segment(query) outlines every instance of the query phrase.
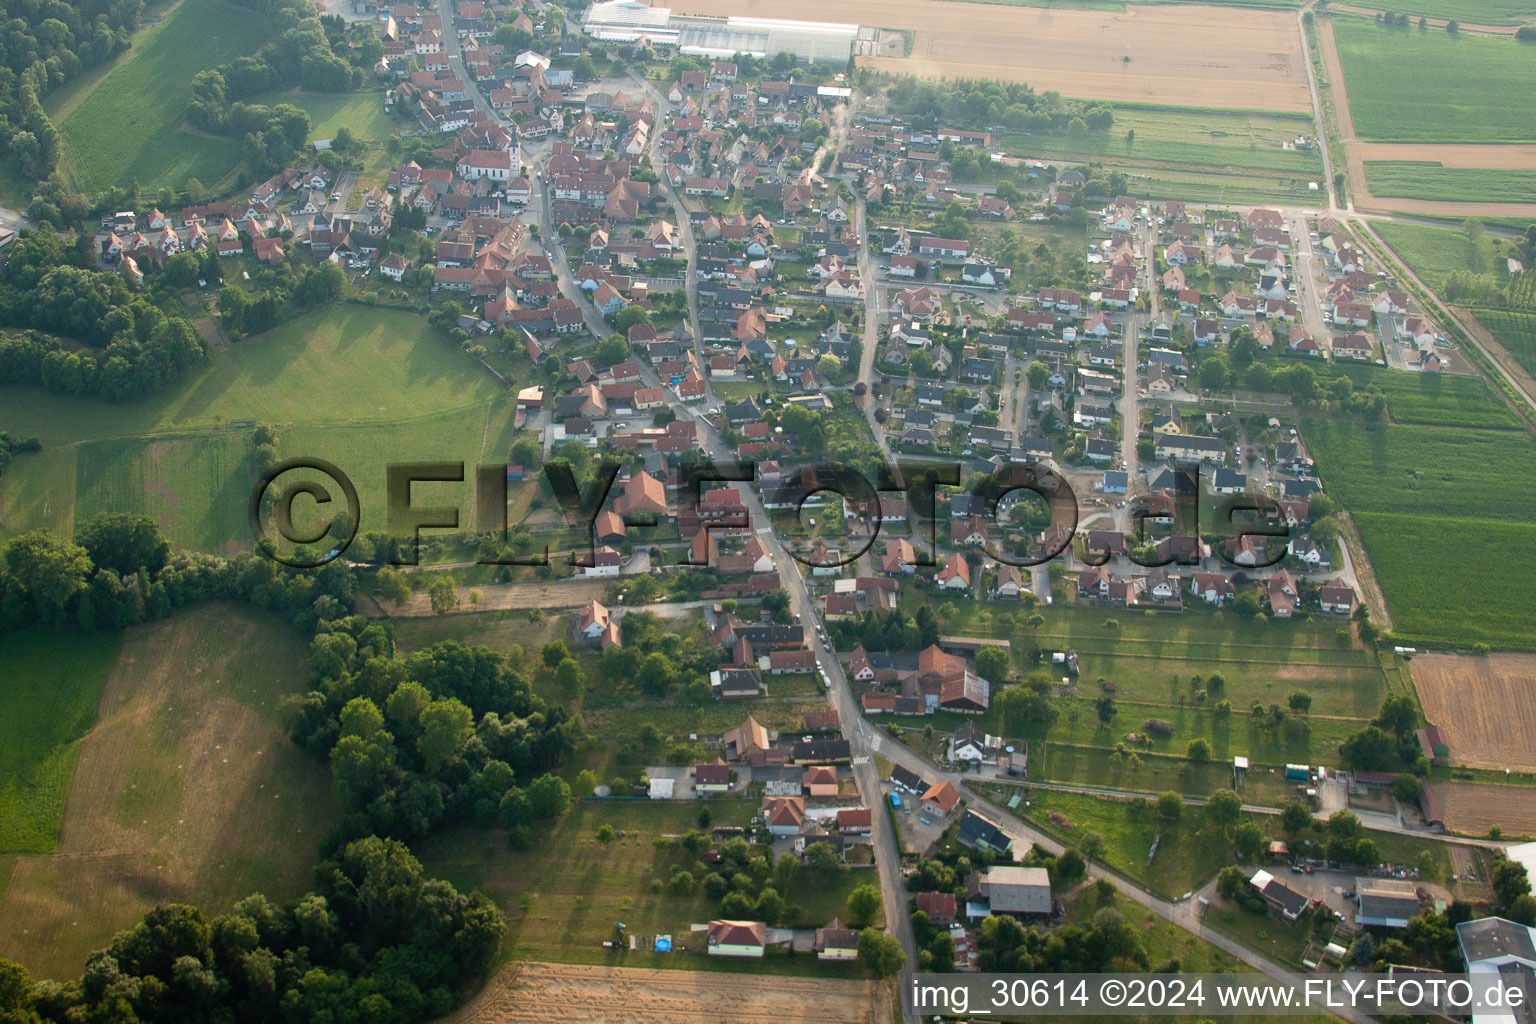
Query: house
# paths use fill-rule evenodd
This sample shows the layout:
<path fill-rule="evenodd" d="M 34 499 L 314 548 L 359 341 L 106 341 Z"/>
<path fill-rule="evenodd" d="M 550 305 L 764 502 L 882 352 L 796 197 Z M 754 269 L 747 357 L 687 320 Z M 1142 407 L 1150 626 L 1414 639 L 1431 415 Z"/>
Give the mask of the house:
<path fill-rule="evenodd" d="M 708 955 L 748 957 L 763 957 L 766 948 L 767 928 L 763 922 L 716 920 L 710 922 L 708 928 Z"/>
<path fill-rule="evenodd" d="M 956 833 L 956 839 L 963 845 L 972 849 L 989 850 L 1002 856 L 1006 856 L 1011 852 L 1012 841 L 997 823 L 972 809 L 968 809 L 960 820 Z"/>
<path fill-rule="evenodd" d="M 1418 915 L 1422 907 L 1413 881 L 1385 878 L 1361 877 L 1356 879 L 1355 889 L 1357 907 L 1355 917 L 1356 924 L 1363 926 L 1401 929 L 1406 927 L 1409 919 Z"/>
<path fill-rule="evenodd" d="M 825 927 L 816 930 L 815 948 L 818 959 L 833 960 L 853 960 L 857 958 L 858 935 L 854 930 L 843 925 L 839 919 L 835 918 Z"/>
<path fill-rule="evenodd" d="M 960 798 L 958 791 L 952 783 L 947 780 L 929 787 L 921 796 L 921 805 L 924 810 L 941 818 L 948 816 L 958 803 Z"/>
<path fill-rule="evenodd" d="M 777 797 L 769 796 L 764 798 L 762 809 L 762 816 L 770 833 L 776 836 L 783 837 L 798 835 L 805 820 L 805 800 L 801 797 Z"/>
<path fill-rule="evenodd" d="M 918 247 L 918 255 L 931 258 L 954 260 L 963 260 L 967 258 L 969 251 L 969 242 L 965 240 L 948 239 L 935 237 L 930 237 L 920 240 Z"/>
<path fill-rule="evenodd" d="M 1297 590 L 1293 579 L 1287 570 L 1281 568 L 1267 582 L 1267 591 L 1272 613 L 1275 617 L 1282 618 L 1292 617 L 1297 601 Z"/>
<path fill-rule="evenodd" d="M 1285 882 L 1263 869 L 1258 869 L 1249 879 L 1250 886 L 1271 906 L 1278 910 L 1286 920 L 1296 921 L 1312 902 L 1308 896 L 1289 887 Z"/>
<path fill-rule="evenodd" d="M 1201 572 L 1192 575 L 1191 590 L 1193 594 L 1211 604 L 1221 606 L 1235 596 L 1235 586 L 1226 574 Z"/>
<path fill-rule="evenodd" d="M 729 766 L 718 760 L 712 763 L 700 763 L 695 765 L 693 770 L 695 790 L 702 793 L 727 792 L 731 786 Z"/>
<path fill-rule="evenodd" d="M 982 873 L 982 890 L 993 913 L 1049 915 L 1053 908 L 1049 878 L 1045 867 L 992 866 Z"/>
<path fill-rule="evenodd" d="M 970 568 L 968 562 L 959 552 L 950 555 L 936 577 L 937 585 L 946 590 L 969 590 L 971 586 Z"/>
<path fill-rule="evenodd" d="M 1326 613 L 1348 616 L 1353 612 L 1355 605 L 1355 595 L 1352 589 L 1338 581 L 1323 585 L 1318 588 L 1318 597 L 1321 610 Z"/>
<path fill-rule="evenodd" d="M 610 624 L 611 617 L 607 608 L 598 601 L 594 600 L 583 607 L 578 617 L 577 631 L 582 638 L 588 640 L 595 640 L 601 637 Z"/>
<path fill-rule="evenodd" d="M 1155 454 L 1158 459 L 1178 459 L 1190 461 L 1207 461 L 1218 462 L 1224 459 L 1229 447 L 1226 442 L 1218 438 L 1172 433 L 1155 433 L 1154 438 L 1154 446 Z"/>
<path fill-rule="evenodd" d="M 945 928 L 955 920 L 957 909 L 957 901 L 953 893 L 928 892 L 919 892 L 915 898 L 916 908 L 928 916 L 930 923 Z"/>
<path fill-rule="evenodd" d="M 816 765 L 805 767 L 802 783 L 803 792 L 812 797 L 834 797 L 838 795 L 839 786 L 836 769 L 832 766 Z"/>
<path fill-rule="evenodd" d="M 1305 564 L 1310 568 L 1327 569 L 1331 567 L 1331 557 L 1325 547 L 1308 537 L 1292 537 L 1289 541 L 1287 547 L 1288 554 Z"/>
<path fill-rule="evenodd" d="M 754 753 L 765 752 L 770 749 L 770 742 L 766 728 L 749 716 L 740 726 L 725 733 L 722 738 L 722 744 L 728 761 L 745 761 Z"/>
<path fill-rule="evenodd" d="M 903 766 L 898 765 L 892 768 L 890 779 L 894 787 L 913 793 L 917 793 L 925 790 L 927 786 L 919 776 Z"/>

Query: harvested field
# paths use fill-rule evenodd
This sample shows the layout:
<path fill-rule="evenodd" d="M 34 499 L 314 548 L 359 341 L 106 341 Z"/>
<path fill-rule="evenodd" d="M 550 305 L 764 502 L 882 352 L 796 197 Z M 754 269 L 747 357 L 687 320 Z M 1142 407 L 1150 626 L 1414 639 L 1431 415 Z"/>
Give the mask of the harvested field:
<path fill-rule="evenodd" d="M 1449 741 L 1451 762 L 1472 767 L 1493 769 L 1536 770 L 1536 744 L 1532 743 L 1528 724 L 1536 720 L 1536 654 L 1496 653 L 1483 657 L 1459 655 L 1419 655 L 1412 661 L 1412 674 L 1428 721 L 1443 728 Z"/>
<path fill-rule="evenodd" d="M 1536 836 L 1536 788 L 1515 786 L 1489 785 L 1466 782 L 1436 782 L 1431 785 L 1444 810 L 1445 825 L 1448 830 L 1469 835 L 1485 835 L 1492 825 L 1500 825 L 1506 837 Z"/>
<path fill-rule="evenodd" d="M 41 977 L 76 977 L 89 955 L 159 902 L 189 902 L 217 912 L 252 892 L 263 892 L 278 902 L 298 896 L 308 883 L 325 831 L 337 816 L 326 769 L 287 739 L 276 704 L 302 687 L 306 668 L 306 641 L 278 617 L 230 604 L 212 604 L 125 631 L 120 656 L 103 684 L 94 727 L 84 736 L 68 791 L 57 853 L 19 856 L 0 895 L 0 957 L 16 960 Z"/>
<path fill-rule="evenodd" d="M 1297 23 L 1292 13 L 1209 6 L 1129 6 L 1123 11 L 1096 11 L 926 0 L 847 0 L 836 8 L 836 20 L 916 32 L 910 58 L 860 58 L 863 65 L 895 74 L 1026 82 L 1041 91 L 1053 89 L 1072 97 L 1170 105 L 1309 112 L 1310 98 Z M 679 12 L 816 20 L 827 18 L 826 5 L 815 0 L 695 0 Z"/>
<path fill-rule="evenodd" d="M 721 1007 L 730 1007 L 729 1019 L 740 1024 L 883 1024 L 890 1020 L 891 999 L 881 986 L 872 982 L 756 975 L 524 963 L 512 965 L 493 978 L 476 998 L 442 1024 L 563 1024 L 570 1021 L 600 1024 L 714 1024 L 721 1019 Z"/>
<path fill-rule="evenodd" d="M 1536 144 L 1465 144 L 1356 142 L 1355 147 L 1361 159 L 1369 161 L 1409 161 L 1438 163 L 1446 167 L 1509 170 L 1536 168 Z"/>

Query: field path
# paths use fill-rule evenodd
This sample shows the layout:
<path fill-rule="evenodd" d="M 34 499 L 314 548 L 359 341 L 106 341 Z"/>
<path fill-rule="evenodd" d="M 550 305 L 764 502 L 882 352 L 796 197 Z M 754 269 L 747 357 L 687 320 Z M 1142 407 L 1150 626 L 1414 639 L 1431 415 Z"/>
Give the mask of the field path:
<path fill-rule="evenodd" d="M 890 1024 L 892 1000 L 884 985 L 864 981 L 705 971 L 640 969 L 541 963 L 509 964 L 469 1004 L 439 1024 L 563 1024 L 575 1020 L 588 1024 L 714 1024 L 725 1019 L 737 1024 Z"/>
<path fill-rule="evenodd" d="M 1340 141 L 1345 154 L 1345 170 L 1350 204 L 1363 210 L 1388 213 L 1397 212 L 1458 219 L 1474 216 L 1503 217 L 1536 217 L 1536 203 L 1492 203 L 1420 200 L 1407 198 L 1378 199 L 1370 193 L 1364 165 L 1366 159 L 1438 161 L 1449 167 L 1490 167 L 1494 169 L 1516 169 L 1536 166 L 1536 145 L 1362 144 L 1355 135 L 1344 73 L 1330 17 L 1314 19 L 1333 100 Z M 1469 163 L 1477 155 L 1494 160 L 1490 163 Z"/>
<path fill-rule="evenodd" d="M 1378 626 L 1389 631 L 1395 629 L 1390 611 L 1357 528 L 1348 511 L 1341 511 L 1338 516 L 1341 527 L 1341 538 L 1345 541 L 1351 564 L 1355 571 L 1356 580 L 1371 617 Z"/>

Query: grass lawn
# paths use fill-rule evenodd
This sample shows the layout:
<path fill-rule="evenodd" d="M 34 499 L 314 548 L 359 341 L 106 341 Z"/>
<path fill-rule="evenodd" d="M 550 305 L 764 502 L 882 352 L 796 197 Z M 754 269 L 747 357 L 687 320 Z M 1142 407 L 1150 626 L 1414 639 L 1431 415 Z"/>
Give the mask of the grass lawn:
<path fill-rule="evenodd" d="M 390 460 L 474 461 L 502 457 L 512 441 L 514 409 L 503 388 L 422 319 L 397 312 L 342 304 L 330 306 L 213 355 L 201 369 L 147 400 L 114 405 L 17 388 L 0 391 L 0 428 L 21 437 L 40 436 L 45 451 L 16 461 L 0 482 L 0 535 L 45 526 L 67 531 L 76 518 L 107 508 L 130 508 L 154 515 L 172 540 L 185 547 L 220 552 L 242 548 L 250 543 L 245 508 L 255 476 L 249 461 L 250 429 L 227 424 L 250 419 L 277 426 L 282 456 L 317 456 L 335 463 L 352 477 L 360 493 L 364 530 L 385 528 L 385 467 Z M 466 529 L 473 523 L 472 469 L 466 469 L 466 484 L 417 485 L 416 502 L 459 503 Z"/>
<path fill-rule="evenodd" d="M 1301 968 L 1301 958 L 1312 935 L 1312 919 L 1290 923 L 1275 913 L 1259 915 L 1219 897 L 1214 897 L 1202 920 L 1205 925 L 1272 959 L 1295 968 Z"/>
<path fill-rule="evenodd" d="M 1322 169 L 1320 153 L 1283 148 L 1297 136 L 1309 134 L 1314 130 L 1310 116 L 1224 110 L 1208 110 L 1117 104 L 1113 131 L 1081 137 L 1049 132 L 1005 133 L 999 139 L 999 146 L 1007 151 L 1085 159 L 1102 159 L 1105 163 L 1138 165 L 1181 164 L 1205 168 L 1241 168 L 1318 175 Z M 1131 141 L 1125 140 L 1128 132 L 1135 132 Z"/>
<path fill-rule="evenodd" d="M 11 683 L 0 691 L 0 722 L 4 723 L 5 740 L 0 749 L 0 853 L 49 853 L 56 848 L 68 785 L 79 753 L 80 741 L 95 721 L 97 700 L 120 647 L 119 635 L 54 635 L 35 632 L 0 635 L 0 676 Z"/>
<path fill-rule="evenodd" d="M 1484 273 L 1493 271 L 1497 261 L 1495 256 L 1502 244 L 1491 236 L 1481 236 L 1475 249 L 1464 231 L 1387 221 L 1373 222 L 1372 228 L 1426 285 L 1438 290 L 1450 273 L 1457 271 Z"/>
<path fill-rule="evenodd" d="M 1173 959 L 1178 959 L 1182 973 L 1210 973 L 1242 971 L 1248 969 L 1242 963 L 1185 929 L 1171 923 L 1134 901 L 1115 895 L 1106 900 L 1101 899 L 1093 887 L 1087 887 L 1063 900 L 1066 918 L 1071 921 L 1088 923 L 1101 908 L 1112 907 L 1139 936 L 1154 969 Z"/>
<path fill-rule="evenodd" d="M 395 124 L 384 111 L 382 89 L 375 88 L 371 82 L 361 91 L 338 94 L 304 92 L 296 88 L 265 93 L 253 101 L 264 105 L 290 104 L 306 111 L 311 119 L 311 139 L 332 139 L 341 127 L 346 127 L 359 139 L 368 144 L 363 157 L 362 179 L 369 184 L 383 185 L 389 163 L 387 145 L 395 131 Z"/>
<path fill-rule="evenodd" d="M 1380 197 L 1403 197 L 1441 201 L 1528 202 L 1536 201 L 1536 171 L 1446 167 L 1436 162 L 1396 161 L 1365 161 L 1365 168 L 1370 194 Z"/>
<path fill-rule="evenodd" d="M 191 176 L 212 186 L 239 162 L 239 143 L 181 128 L 195 73 L 260 48 L 271 28 L 255 10 L 219 0 L 183 0 L 168 17 L 135 40 L 135 45 L 58 124 L 68 176 L 87 194 L 137 179 L 144 188 L 179 187 Z"/>
<path fill-rule="evenodd" d="M 77 744 L 77 760 L 54 853 L 19 856 L 0 905 L 0 955 L 23 963 L 40 976 L 76 977 L 87 956 L 157 903 L 185 901 L 219 912 L 251 892 L 263 892 L 279 903 L 305 891 L 323 839 L 340 814 L 330 791 L 328 770 L 288 740 L 279 711 L 279 700 L 306 687 L 307 640 L 276 616 L 233 604 L 210 604 L 179 612 L 166 620 L 131 628 L 117 642 L 70 636 L 78 672 L 99 674 L 98 661 L 109 662 L 99 701 L 87 702 L 89 730 Z"/>
<path fill-rule="evenodd" d="M 1361 20 L 1339 18 L 1333 23 L 1354 126 L 1361 140 L 1388 142 L 1512 142 L 1536 139 L 1536 109 L 1526 100 L 1536 88 L 1536 64 L 1526 46 L 1511 40 L 1389 28 Z M 1405 68 L 1413 68 L 1412 88 L 1404 89 Z"/>
<path fill-rule="evenodd" d="M 1182 615 L 1146 615 L 1066 603 L 1033 610 L 1046 620 L 1036 631 L 1025 625 L 1030 613 L 1011 602 L 946 602 L 925 593 L 914 597 L 932 601 L 944 633 L 1010 639 L 1017 649 L 1038 644 L 1043 651 L 1078 650 L 1081 668 L 1074 689 L 1053 699 L 1058 715 L 1050 726 L 1005 720 L 1000 709 L 982 717 L 989 731 L 1031 742 L 1031 776 L 1052 781 L 1115 785 L 1143 791 L 1170 789 L 1196 796 L 1229 784 L 1230 757 L 1247 755 L 1257 767 L 1330 760 L 1341 741 L 1369 720 L 1393 684 L 1376 655 L 1338 637 L 1339 622 L 1331 619 L 1267 621 L 1257 628 L 1233 615 L 1194 608 Z M 1313 697 L 1308 716 L 1289 716 L 1279 729 L 1259 728 L 1249 711 L 1254 704 L 1287 706 L 1289 696 L 1300 689 Z M 1249 779 L 1251 802 L 1278 803 L 1286 790 L 1257 770 Z M 1093 703 L 1112 681 L 1116 714 L 1108 726 L 1100 725 Z M 1105 758 L 1122 742 L 1140 752 L 1140 765 L 1108 765 Z M 1190 740 L 1203 737 L 1211 746 L 1211 760 L 1197 763 L 1183 757 Z M 1170 724 L 1171 736 L 1152 736 L 1143 724 L 1154 719 Z M 1234 710 L 1224 718 L 1211 710 L 1218 700 L 1227 700 Z M 934 720 L 936 730 L 952 729 L 959 723 Z M 1131 732 L 1150 739 L 1146 745 L 1126 739 Z M 1221 688 L 1212 690 L 1208 681 L 1219 673 Z M 1105 629 L 1107 619 L 1117 623 L 1113 634 Z"/>
<path fill-rule="evenodd" d="M 615 951 L 603 947 L 621 921 L 648 946 L 654 934 L 672 934 L 674 944 L 699 948 L 703 939 L 689 927 L 719 917 L 719 904 L 698 891 L 691 893 L 651 892 L 652 881 L 667 882 L 678 867 L 691 867 L 695 858 L 680 849 L 657 850 L 652 843 L 658 835 L 677 835 L 695 826 L 699 811 L 707 804 L 714 824 L 746 824 L 759 806 L 754 800 L 714 799 L 707 801 L 576 801 L 534 850 L 510 851 L 501 832 L 446 833 L 422 843 L 417 851 L 429 873 L 460 886 L 482 889 L 499 904 L 510 925 L 499 959 L 682 969 L 724 969 L 717 959 L 692 954 Z M 848 892 L 862 884 L 879 884 L 873 871 L 846 870 L 823 885 L 805 875 L 783 896 L 801 910 L 796 925 L 821 924 L 842 913 Z M 859 970 L 851 965 L 830 968 L 809 956 L 770 956 L 752 968 L 770 973 L 824 973 L 849 977 Z M 623 836 L 606 845 L 594 838 L 602 824 L 609 824 Z"/>

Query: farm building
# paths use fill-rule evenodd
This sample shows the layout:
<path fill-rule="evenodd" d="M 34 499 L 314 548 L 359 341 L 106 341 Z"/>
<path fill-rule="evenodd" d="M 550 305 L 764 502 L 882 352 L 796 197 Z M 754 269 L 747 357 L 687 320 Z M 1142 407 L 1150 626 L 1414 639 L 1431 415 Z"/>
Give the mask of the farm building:
<path fill-rule="evenodd" d="M 612 0 L 591 5 L 583 19 L 585 33 L 597 40 L 611 42 L 635 42 L 644 37 L 655 45 L 676 46 L 681 54 L 728 58 L 740 52 L 768 58 L 787 51 L 801 61 L 843 63 L 850 58 L 860 27 L 854 24 L 751 17 L 674 14 L 671 8 L 650 6 L 638 0 Z"/>

